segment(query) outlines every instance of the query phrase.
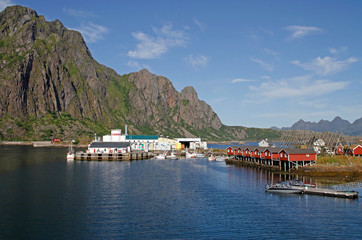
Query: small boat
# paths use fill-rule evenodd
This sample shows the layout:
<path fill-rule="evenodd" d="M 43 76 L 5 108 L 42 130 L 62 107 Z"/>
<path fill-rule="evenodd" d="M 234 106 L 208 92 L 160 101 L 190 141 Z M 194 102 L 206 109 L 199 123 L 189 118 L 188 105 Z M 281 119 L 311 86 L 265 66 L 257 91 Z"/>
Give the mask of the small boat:
<path fill-rule="evenodd" d="M 167 152 L 163 152 L 165 153 L 162 153 L 154 157 L 154 159 L 157 159 L 162 160 L 166 159 L 166 156 Z"/>
<path fill-rule="evenodd" d="M 275 193 L 292 194 L 301 194 L 303 190 L 304 189 L 302 189 L 298 187 L 294 187 L 290 185 L 286 182 L 281 182 L 274 185 L 266 185 L 265 187 L 265 191 L 268 192 Z"/>
<path fill-rule="evenodd" d="M 166 156 L 167 159 L 170 159 L 177 160 L 178 158 L 174 153 L 172 150 L 171 154 Z"/>
<path fill-rule="evenodd" d="M 302 189 L 310 188 L 314 188 L 317 186 L 310 184 L 306 184 L 300 180 L 296 179 L 292 179 L 294 180 L 287 180 L 286 183 L 287 183 L 291 186 L 294 187 L 298 187 Z"/>
<path fill-rule="evenodd" d="M 205 154 L 201 153 L 196 153 L 195 156 L 197 158 L 204 158 L 205 156 Z"/>
<path fill-rule="evenodd" d="M 72 142 L 75 140 L 72 140 L 67 154 L 67 161 L 74 161 L 75 157 L 75 155 L 74 151 L 72 147 Z"/>
<path fill-rule="evenodd" d="M 192 153 L 186 152 L 186 158 L 195 158 L 196 157 L 196 153 Z"/>
<path fill-rule="evenodd" d="M 225 158 L 220 156 L 218 156 L 218 158 L 217 156 L 215 160 L 218 161 L 225 161 Z"/>
<path fill-rule="evenodd" d="M 211 154 L 208 158 L 209 161 L 215 161 L 217 159 Z"/>

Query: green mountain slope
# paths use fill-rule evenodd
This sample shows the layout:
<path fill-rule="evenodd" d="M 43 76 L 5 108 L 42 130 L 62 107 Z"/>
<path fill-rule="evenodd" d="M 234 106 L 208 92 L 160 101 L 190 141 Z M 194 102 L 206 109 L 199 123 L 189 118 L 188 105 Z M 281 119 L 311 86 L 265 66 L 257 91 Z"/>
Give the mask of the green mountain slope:
<path fill-rule="evenodd" d="M 134 134 L 161 134 L 172 137 L 187 137 L 198 136 L 212 140 L 240 140 L 256 137 L 260 138 L 272 136 L 277 137 L 281 135 L 278 131 L 260 130 L 256 129 L 252 130 L 241 127 L 230 127 L 223 125 L 219 118 L 207 103 L 199 99 L 195 90 L 191 87 L 186 87 L 180 92 L 176 91 L 170 80 L 164 77 L 155 75 L 144 69 L 140 71 L 119 76 L 114 70 L 95 62 L 80 33 L 65 28 L 59 20 L 48 22 L 31 9 L 19 6 L 6 7 L 0 14 L 0 139 L 25 140 L 47 140 L 53 137 L 60 137 L 65 139 L 76 138 L 91 138 L 94 133 L 105 134 L 112 128 L 123 128 L 126 123 L 129 127 L 129 131 Z"/>

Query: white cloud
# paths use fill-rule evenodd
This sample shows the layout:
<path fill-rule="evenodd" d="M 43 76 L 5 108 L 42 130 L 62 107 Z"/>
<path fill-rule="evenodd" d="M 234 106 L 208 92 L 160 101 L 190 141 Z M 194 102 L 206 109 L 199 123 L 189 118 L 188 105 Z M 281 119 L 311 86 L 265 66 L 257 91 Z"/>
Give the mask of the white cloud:
<path fill-rule="evenodd" d="M 236 79 L 234 79 L 230 82 L 232 83 L 245 82 L 251 82 L 254 80 L 247 79 L 240 78 Z"/>
<path fill-rule="evenodd" d="M 107 33 L 108 31 L 109 30 L 105 27 L 97 24 L 91 23 L 93 22 L 89 22 L 85 24 L 82 24 L 80 28 L 73 28 L 73 30 L 79 31 L 83 36 L 87 42 L 96 42 L 99 40 L 103 39 L 103 35 Z"/>
<path fill-rule="evenodd" d="M 260 100 L 263 102 L 268 101 L 275 99 L 279 99 L 286 98 L 290 99 L 301 98 L 301 102 L 304 98 L 309 97 L 313 97 L 325 95 L 345 88 L 349 83 L 344 81 L 334 82 L 327 80 L 322 79 L 316 80 L 312 79 L 312 76 L 306 75 L 307 76 L 302 76 L 284 80 L 263 82 L 260 86 L 249 86 L 250 91 L 250 96 Z"/>
<path fill-rule="evenodd" d="M 343 60 L 337 60 L 336 58 L 328 57 L 328 56 L 323 58 L 319 57 L 308 63 L 302 63 L 299 61 L 292 61 L 292 63 L 305 69 L 306 70 L 311 71 L 318 75 L 323 76 L 332 75 L 342 71 L 348 68 L 349 65 L 353 63 L 358 61 L 358 59 L 354 57 L 351 57 L 347 59 Z"/>
<path fill-rule="evenodd" d="M 184 31 L 180 30 L 173 30 L 171 23 L 166 24 L 160 29 L 153 27 L 152 28 L 156 36 L 151 36 L 146 34 L 142 32 L 136 32 L 132 33 L 133 36 L 139 43 L 134 51 L 129 51 L 128 56 L 132 58 L 145 59 L 149 59 L 158 58 L 169 50 L 170 47 L 174 47 L 185 46 L 188 39 Z"/>
<path fill-rule="evenodd" d="M 267 34 L 271 36 L 274 36 L 274 32 L 270 30 L 260 27 L 258 29 Z"/>
<path fill-rule="evenodd" d="M 194 23 L 198 26 L 200 30 L 204 32 L 205 31 L 207 27 L 206 24 L 205 24 L 201 22 L 197 19 L 194 19 Z"/>
<path fill-rule="evenodd" d="M 14 5 L 14 2 L 11 0 L 0 0 L 0 11 L 4 10 L 5 8 L 9 6 Z"/>
<path fill-rule="evenodd" d="M 79 10 L 68 8 L 63 8 L 63 11 L 67 14 L 71 16 L 80 17 L 94 17 L 96 16 L 93 12 L 85 10 Z"/>
<path fill-rule="evenodd" d="M 258 63 L 263 69 L 269 71 L 273 71 L 274 69 L 275 68 L 271 65 L 266 63 L 259 59 L 255 58 L 250 58 L 251 61 L 254 62 Z"/>
<path fill-rule="evenodd" d="M 194 56 L 195 55 L 190 55 L 186 57 L 185 60 L 186 63 L 191 66 L 195 69 L 206 67 L 208 65 L 209 59 L 207 56 L 202 55 L 198 55 Z"/>
<path fill-rule="evenodd" d="M 141 64 L 140 64 L 136 61 L 128 61 L 128 66 L 136 68 L 138 70 L 145 69 L 149 69 L 147 70 L 151 71 L 151 69 L 149 65 Z"/>
<path fill-rule="evenodd" d="M 309 35 L 316 33 L 322 32 L 322 29 L 321 29 L 317 27 L 309 26 L 304 26 L 293 25 L 285 27 L 285 29 L 291 32 L 290 38 L 295 39 L 301 38 L 306 36 Z"/>
<path fill-rule="evenodd" d="M 347 52 L 347 47 L 345 46 L 338 49 L 334 48 L 329 48 L 329 52 L 332 54 L 336 55 L 340 53 Z"/>
<path fill-rule="evenodd" d="M 279 62 L 280 58 L 280 54 L 277 52 L 275 52 L 269 49 L 265 48 L 264 51 L 267 55 L 270 55 L 274 57 L 276 59 L 274 60 L 278 60 Z"/>

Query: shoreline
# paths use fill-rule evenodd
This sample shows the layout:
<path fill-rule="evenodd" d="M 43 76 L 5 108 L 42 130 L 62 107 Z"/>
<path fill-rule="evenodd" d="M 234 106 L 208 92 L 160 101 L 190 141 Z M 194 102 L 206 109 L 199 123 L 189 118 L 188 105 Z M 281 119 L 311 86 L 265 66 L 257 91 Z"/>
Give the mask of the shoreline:
<path fill-rule="evenodd" d="M 317 163 L 316 165 L 311 166 L 307 166 L 303 168 L 289 172 L 284 172 L 277 169 L 272 168 L 268 167 L 263 167 L 264 169 L 269 170 L 276 173 L 280 173 L 294 175 L 301 175 L 308 176 L 321 179 L 330 180 L 334 180 L 344 182 L 349 182 L 362 181 L 362 165 L 349 166 L 345 165 L 337 166 L 330 165 Z M 45 147 L 53 147 L 68 148 L 71 144 L 58 143 L 52 144 L 51 141 L 0 141 L 0 146 L 22 146 Z M 74 146 L 74 148 L 86 148 L 89 146 L 86 144 L 79 144 Z M 235 164 L 238 165 L 243 165 L 259 168 L 262 166 L 255 165 L 255 166 L 247 164 Z M 229 164 L 236 165 L 230 162 Z"/>

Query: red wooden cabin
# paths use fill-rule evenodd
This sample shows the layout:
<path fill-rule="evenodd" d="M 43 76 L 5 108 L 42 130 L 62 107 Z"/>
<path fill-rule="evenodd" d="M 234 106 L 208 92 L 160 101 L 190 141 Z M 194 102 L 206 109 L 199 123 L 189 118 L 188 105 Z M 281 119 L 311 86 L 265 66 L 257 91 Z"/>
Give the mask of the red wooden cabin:
<path fill-rule="evenodd" d="M 356 156 L 362 156 L 362 146 L 360 145 L 356 145 L 358 146 L 354 147 L 352 151 L 353 151 L 353 155 Z"/>
<path fill-rule="evenodd" d="M 283 151 L 285 152 L 283 158 L 282 156 L 281 160 L 292 161 L 316 161 L 317 159 L 317 153 L 313 150 L 315 149 L 287 149 L 287 148 Z M 286 153 L 287 155 L 287 156 L 285 155 Z"/>
<path fill-rule="evenodd" d="M 344 154 L 344 148 L 342 144 L 340 143 L 339 143 L 334 150 L 334 151 L 336 155 L 340 155 Z"/>
<path fill-rule="evenodd" d="M 229 146 L 227 149 L 227 155 L 234 155 L 234 151 L 233 147 Z"/>
<path fill-rule="evenodd" d="M 261 157 L 261 153 L 259 149 L 257 148 L 258 147 L 254 148 L 252 152 L 254 158 L 255 157 L 256 158 L 260 158 Z"/>
<path fill-rule="evenodd" d="M 261 152 L 261 158 L 267 159 L 271 159 L 271 152 L 267 147 L 265 150 Z"/>
<path fill-rule="evenodd" d="M 244 156 L 246 157 L 250 157 L 251 156 L 251 152 L 250 147 L 246 147 L 243 152 L 244 152 Z"/>

